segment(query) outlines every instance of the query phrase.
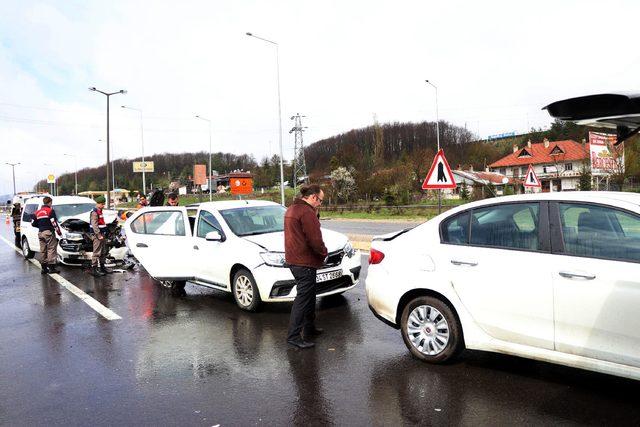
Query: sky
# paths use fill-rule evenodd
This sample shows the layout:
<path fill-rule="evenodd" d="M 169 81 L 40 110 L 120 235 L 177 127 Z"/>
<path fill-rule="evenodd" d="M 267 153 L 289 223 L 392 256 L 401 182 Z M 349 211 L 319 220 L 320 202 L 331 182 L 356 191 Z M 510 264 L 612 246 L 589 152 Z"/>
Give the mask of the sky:
<path fill-rule="evenodd" d="M 245 35 L 249 32 L 278 43 L 282 114 L 282 140 L 285 160 L 293 157 L 292 115 L 304 114 L 305 144 L 374 123 L 436 120 L 435 90 L 424 82 L 427 78 L 437 86 L 439 118 L 467 128 L 480 137 L 548 126 L 551 120 L 542 107 L 556 100 L 595 93 L 638 90 L 640 71 L 637 28 L 639 1 L 446 1 L 257 1 L 235 0 L 193 1 L 111 1 L 69 0 L 61 1 L 0 0 L 0 194 L 13 193 L 11 168 L 4 163 L 21 163 L 15 168 L 17 191 L 30 190 L 38 179 L 104 163 L 106 156 L 106 96 L 88 90 L 92 85 L 108 93 L 124 89 L 127 94 L 111 96 L 111 151 L 114 158 L 133 158 L 142 155 L 140 114 L 121 105 L 142 109 L 145 154 L 209 150 L 209 123 L 193 118 L 197 114 L 211 120 L 212 150 L 253 155 L 257 160 L 278 152 L 278 114 L 276 46 Z"/>

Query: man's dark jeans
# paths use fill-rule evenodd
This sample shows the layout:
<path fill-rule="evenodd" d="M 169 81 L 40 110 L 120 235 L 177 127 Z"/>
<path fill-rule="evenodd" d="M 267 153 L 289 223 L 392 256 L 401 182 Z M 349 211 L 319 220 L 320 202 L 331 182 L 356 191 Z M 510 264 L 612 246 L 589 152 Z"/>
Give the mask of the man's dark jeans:
<path fill-rule="evenodd" d="M 294 301 L 291 313 L 288 335 L 287 340 L 296 340 L 301 338 L 301 332 L 314 329 L 315 325 L 316 280 L 316 268 L 297 266 L 290 266 L 290 269 L 296 281 L 297 294 Z"/>

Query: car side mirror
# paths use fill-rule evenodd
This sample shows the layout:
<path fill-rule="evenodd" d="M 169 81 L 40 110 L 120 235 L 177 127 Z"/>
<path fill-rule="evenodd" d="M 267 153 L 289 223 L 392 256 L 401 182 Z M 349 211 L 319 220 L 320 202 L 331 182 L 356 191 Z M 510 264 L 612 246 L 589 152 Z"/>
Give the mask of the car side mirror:
<path fill-rule="evenodd" d="M 206 241 L 222 241 L 224 240 L 222 236 L 219 231 L 210 231 L 212 232 L 208 232 L 205 237 Z"/>

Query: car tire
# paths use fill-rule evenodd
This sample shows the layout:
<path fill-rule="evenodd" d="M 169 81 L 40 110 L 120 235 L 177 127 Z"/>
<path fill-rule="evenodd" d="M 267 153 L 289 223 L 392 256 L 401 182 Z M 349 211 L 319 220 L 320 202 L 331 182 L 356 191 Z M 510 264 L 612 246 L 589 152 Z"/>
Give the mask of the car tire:
<path fill-rule="evenodd" d="M 174 290 L 182 290 L 184 289 L 186 285 L 186 281 L 182 280 L 176 280 L 172 281 L 166 280 L 162 280 L 164 281 L 159 281 L 162 286 L 163 287 L 167 289 Z"/>
<path fill-rule="evenodd" d="M 462 328 L 456 315 L 448 304 L 435 297 L 422 296 L 412 300 L 404 307 L 401 318 L 401 333 L 406 346 L 414 357 L 429 363 L 443 363 L 456 357 L 464 347 Z"/>
<path fill-rule="evenodd" d="M 25 259 L 29 259 L 33 258 L 35 254 L 30 248 L 28 243 L 28 239 L 24 236 L 22 239 L 21 250 L 22 248 L 22 253 Z"/>
<path fill-rule="evenodd" d="M 232 284 L 232 292 L 235 302 L 241 309 L 252 312 L 257 311 L 261 303 L 261 300 L 258 288 L 255 280 L 251 272 L 246 269 L 240 269 L 234 274 Z"/>

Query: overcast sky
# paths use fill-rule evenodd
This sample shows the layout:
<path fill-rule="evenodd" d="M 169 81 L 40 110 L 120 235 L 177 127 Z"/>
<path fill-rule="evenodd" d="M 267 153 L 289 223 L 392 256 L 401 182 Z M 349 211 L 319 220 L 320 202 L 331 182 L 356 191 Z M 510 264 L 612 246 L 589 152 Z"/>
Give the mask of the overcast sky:
<path fill-rule="evenodd" d="M 112 96 L 111 123 L 112 152 L 116 158 L 140 156 L 140 125 L 138 112 L 120 109 L 121 104 L 143 109 L 145 154 L 208 150 L 208 124 L 193 118 L 196 113 L 212 120 L 214 151 L 253 154 L 257 160 L 278 150 L 278 125 L 275 47 L 245 35 L 246 31 L 279 42 L 284 156 L 290 160 L 293 150 L 290 116 L 298 112 L 306 116 L 305 144 L 372 123 L 375 114 L 380 122 L 435 120 L 435 91 L 423 82 L 430 78 L 439 88 L 440 117 L 483 136 L 549 125 L 549 116 L 540 108 L 556 99 L 617 90 L 637 90 L 640 71 L 637 25 L 640 8 L 638 1 L 446 1 L 252 1 L 234 0 L 196 1 L 58 1 L 0 0 L 0 160 L 0 194 L 12 193 L 11 170 L 4 162 L 22 162 L 16 169 L 18 191 L 29 189 L 48 173 L 73 172 L 75 159 L 80 167 L 99 165 L 105 157 L 106 97 L 86 89 L 92 85 L 107 92 L 126 88 L 128 94 Z"/>

